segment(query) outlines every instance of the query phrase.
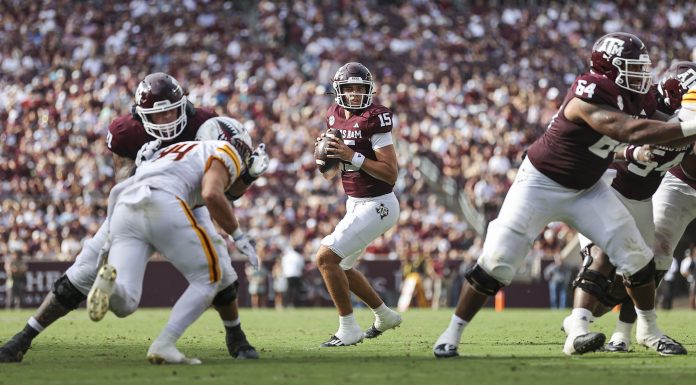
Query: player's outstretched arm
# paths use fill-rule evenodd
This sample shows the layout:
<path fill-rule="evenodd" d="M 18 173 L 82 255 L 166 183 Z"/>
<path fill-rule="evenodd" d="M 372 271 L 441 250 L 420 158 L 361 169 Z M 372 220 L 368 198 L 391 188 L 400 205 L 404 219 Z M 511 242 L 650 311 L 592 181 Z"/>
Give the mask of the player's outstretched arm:
<path fill-rule="evenodd" d="M 238 229 L 239 225 L 238 221 L 228 200 L 225 195 L 225 191 L 229 183 L 230 176 L 225 165 L 219 161 L 213 161 L 203 177 L 201 184 L 201 194 L 204 201 L 213 220 L 228 234 L 232 234 Z"/>
<path fill-rule="evenodd" d="M 678 139 L 683 139 L 683 145 L 693 142 L 696 137 L 696 121 L 682 122 L 664 122 L 648 119 L 636 119 L 621 111 L 606 105 L 592 104 L 574 97 L 567 105 L 564 112 L 567 119 L 576 122 L 585 122 L 595 130 L 614 139 L 624 143 L 641 144 L 659 144 L 679 142 Z"/>
<path fill-rule="evenodd" d="M 376 160 L 369 159 L 362 155 L 357 153 L 349 147 L 344 144 L 343 141 L 333 138 L 330 142 L 330 146 L 328 149 L 329 157 L 337 158 L 350 163 L 354 166 L 361 169 L 370 175 L 387 183 L 394 184 L 396 181 L 398 173 L 398 168 L 395 149 L 393 145 L 389 145 L 375 150 Z"/>

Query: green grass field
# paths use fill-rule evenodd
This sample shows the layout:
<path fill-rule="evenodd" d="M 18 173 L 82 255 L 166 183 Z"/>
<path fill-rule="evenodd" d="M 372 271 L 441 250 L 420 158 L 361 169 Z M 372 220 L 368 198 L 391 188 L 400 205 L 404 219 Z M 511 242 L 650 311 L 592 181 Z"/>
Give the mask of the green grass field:
<path fill-rule="evenodd" d="M 696 372 L 696 360 L 691 356 L 665 358 L 636 345 L 630 354 L 597 353 L 568 358 L 561 353 L 564 336 L 558 328 L 566 312 L 542 310 L 507 310 L 501 313 L 483 310 L 466 331 L 460 350 L 462 357 L 448 360 L 434 360 L 431 351 L 433 342 L 448 322 L 452 310 L 409 310 L 404 316 L 402 327 L 356 346 L 344 348 L 322 349 L 317 346 L 334 332 L 337 325 L 337 315 L 332 309 L 242 311 L 243 326 L 251 341 L 263 355 L 259 361 L 234 361 L 227 354 L 224 344 L 224 333 L 215 312 L 209 311 L 187 331 L 178 346 L 185 354 L 203 359 L 201 366 L 152 366 L 144 358 L 151 339 L 156 336 L 166 321 L 168 310 L 142 309 L 127 319 L 118 319 L 110 314 L 100 323 L 92 323 L 83 309 L 59 321 L 39 337 L 21 364 L 0 364 L 0 385 L 31 384 L 224 384 L 245 385 L 268 384 L 426 384 L 642 384 L 679 385 L 693 383 Z M 696 312 L 680 310 L 660 313 L 659 322 L 668 333 L 696 355 Z M 32 312 L 0 311 L 0 341 L 4 342 L 20 328 Z M 598 322 L 594 329 L 610 334 L 616 316 L 611 314 Z M 369 326 L 373 318 L 369 310 L 357 310 L 357 319 L 363 327 Z"/>

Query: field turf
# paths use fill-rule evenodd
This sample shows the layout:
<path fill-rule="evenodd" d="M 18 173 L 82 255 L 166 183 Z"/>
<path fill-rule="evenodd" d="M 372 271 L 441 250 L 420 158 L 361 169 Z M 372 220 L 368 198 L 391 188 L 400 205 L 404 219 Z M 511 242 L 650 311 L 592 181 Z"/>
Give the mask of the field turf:
<path fill-rule="evenodd" d="M 118 319 L 110 314 L 100 323 L 92 323 L 83 309 L 59 321 L 37 338 L 21 364 L 0 364 L 0 385 L 39 384 L 228 384 L 232 385 L 293 384 L 341 385 L 404 384 L 434 385 L 439 384 L 569 384 L 598 385 L 643 384 L 678 385 L 694 383 L 696 376 L 696 359 L 692 356 L 666 358 L 633 344 L 633 352 L 626 354 L 595 353 L 568 358 L 561 353 L 564 336 L 558 328 L 567 311 L 529 310 L 482 311 L 465 332 L 459 358 L 438 361 L 431 354 L 432 344 L 449 320 L 452 310 L 411 310 L 405 313 L 402 327 L 356 346 L 344 348 L 318 348 L 319 344 L 328 338 L 337 328 L 337 314 L 331 309 L 242 311 L 242 324 L 250 340 L 260 351 L 261 359 L 257 361 L 234 361 L 227 355 L 222 327 L 214 311 L 209 311 L 187 331 L 177 346 L 186 354 L 204 360 L 201 366 L 152 366 L 145 359 L 147 348 L 166 321 L 168 309 L 142 309 L 126 319 Z M 669 335 L 682 342 L 696 356 L 696 312 L 676 310 L 659 312 L 659 322 Z M 3 343 L 22 327 L 32 311 L 0 311 L 0 339 Z M 610 334 L 616 314 L 610 314 L 597 322 L 593 329 Z M 365 329 L 372 321 L 372 312 L 362 309 L 355 311 L 359 322 Z"/>

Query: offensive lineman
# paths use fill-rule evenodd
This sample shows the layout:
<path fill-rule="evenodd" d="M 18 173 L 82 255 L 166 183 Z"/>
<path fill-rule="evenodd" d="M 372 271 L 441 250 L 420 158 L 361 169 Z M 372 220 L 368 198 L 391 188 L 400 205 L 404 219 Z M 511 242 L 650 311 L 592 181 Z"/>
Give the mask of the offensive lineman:
<path fill-rule="evenodd" d="M 667 256 L 657 252 L 654 245 L 655 231 L 652 198 L 666 173 L 670 168 L 682 162 L 683 157 L 693 151 L 693 143 L 682 146 L 646 146 L 628 145 L 624 151 L 627 162 L 618 162 L 611 166 L 616 170 L 616 175 L 611 184 L 613 190 L 631 213 L 645 241 L 655 254 L 656 273 L 655 282 L 657 287 L 672 263 L 671 253 Z M 589 310 L 594 318 L 601 316 L 617 304 L 621 304 L 621 309 L 615 330 L 603 350 L 613 352 L 628 352 L 631 339 L 631 330 L 637 316 L 630 297 L 626 294 L 619 274 L 614 276 L 614 268 L 610 263 L 608 257 L 587 238 L 580 235 L 581 246 L 585 264 L 574 283 L 577 288 L 573 304 L 578 308 Z M 696 85 L 696 64 L 689 62 L 676 62 L 667 71 L 659 83 L 651 90 L 656 97 L 658 111 L 670 117 L 680 108 L 682 97 L 692 85 Z M 637 341 L 656 350 L 662 355 L 674 355 L 687 353 L 681 345 L 671 343 L 665 339 L 662 343 L 651 341 Z M 564 330 L 569 329 L 572 324 L 572 315 L 564 320 Z M 586 315 L 582 310 L 574 311 L 575 314 Z"/>
<path fill-rule="evenodd" d="M 664 336 L 657 326 L 654 307 L 655 287 L 655 266 L 651 249 L 645 244 L 631 215 L 601 178 L 613 159 L 614 149 L 622 143 L 661 144 L 696 135 L 696 121 L 669 123 L 649 119 L 655 112 L 654 98 L 644 97 L 650 86 L 650 61 L 645 45 L 636 36 L 625 33 L 611 33 L 600 38 L 592 48 L 591 72 L 579 76 L 569 90 L 562 105 L 544 134 L 532 144 L 505 199 L 497 219 L 490 223 L 482 254 L 476 265 L 468 274 L 450 324 L 433 345 L 433 353 L 437 358 L 458 356 L 458 346 L 464 329 L 489 298 L 510 282 L 543 226 L 552 221 L 564 221 L 592 239 L 608 253 L 612 264 L 625 273 L 627 289 L 637 309 L 639 330 L 643 330 L 646 337 L 659 340 Z M 604 344 L 604 335 L 588 332 L 588 318 L 578 320 L 564 349 L 565 353 L 582 353 L 595 350 Z"/>

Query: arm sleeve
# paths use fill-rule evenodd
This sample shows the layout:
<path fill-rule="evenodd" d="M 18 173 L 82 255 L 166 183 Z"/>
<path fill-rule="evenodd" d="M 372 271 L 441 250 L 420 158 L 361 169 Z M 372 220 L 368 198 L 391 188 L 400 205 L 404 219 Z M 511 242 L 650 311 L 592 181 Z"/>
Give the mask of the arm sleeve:
<path fill-rule="evenodd" d="M 374 150 L 388 146 L 394 144 L 393 138 L 391 132 L 385 133 L 376 133 L 372 135 L 371 139 L 372 147 Z"/>

